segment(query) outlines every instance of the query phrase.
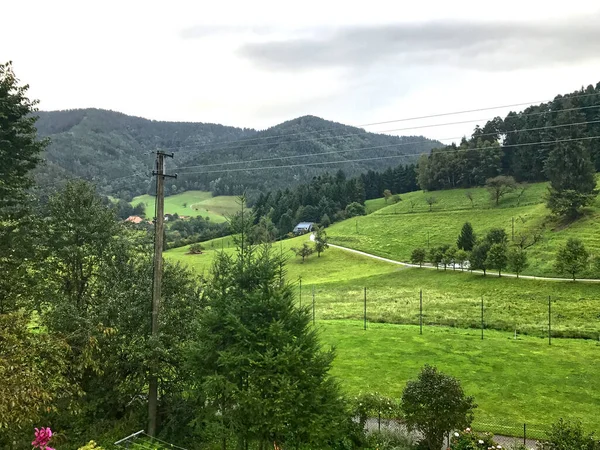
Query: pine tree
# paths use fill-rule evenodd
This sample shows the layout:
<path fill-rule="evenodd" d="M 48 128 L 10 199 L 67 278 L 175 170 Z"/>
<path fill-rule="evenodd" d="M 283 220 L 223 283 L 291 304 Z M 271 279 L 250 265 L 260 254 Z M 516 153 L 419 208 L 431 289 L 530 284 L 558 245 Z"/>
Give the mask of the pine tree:
<path fill-rule="evenodd" d="M 473 229 L 472 225 L 467 221 L 463 226 L 457 240 L 457 248 L 467 251 L 471 251 L 476 241 L 476 236 Z"/>
<path fill-rule="evenodd" d="M 595 171 L 588 148 L 581 142 L 568 142 L 558 144 L 550 153 L 545 165 L 545 172 L 550 182 L 548 201 L 547 205 L 554 214 L 573 219 L 580 213 L 581 208 L 592 202 L 597 193 L 596 188 Z"/>

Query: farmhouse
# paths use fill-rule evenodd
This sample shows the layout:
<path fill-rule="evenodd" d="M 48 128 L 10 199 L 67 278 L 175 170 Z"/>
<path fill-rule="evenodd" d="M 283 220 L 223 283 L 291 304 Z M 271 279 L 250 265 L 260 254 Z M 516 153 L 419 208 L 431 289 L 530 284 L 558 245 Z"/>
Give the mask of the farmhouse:
<path fill-rule="evenodd" d="M 314 222 L 300 222 L 294 227 L 293 232 L 295 235 L 299 235 L 307 233 L 313 231 L 314 226 Z"/>
<path fill-rule="evenodd" d="M 138 224 L 144 221 L 144 219 L 138 216 L 130 216 L 124 221 L 129 222 L 136 224 Z"/>

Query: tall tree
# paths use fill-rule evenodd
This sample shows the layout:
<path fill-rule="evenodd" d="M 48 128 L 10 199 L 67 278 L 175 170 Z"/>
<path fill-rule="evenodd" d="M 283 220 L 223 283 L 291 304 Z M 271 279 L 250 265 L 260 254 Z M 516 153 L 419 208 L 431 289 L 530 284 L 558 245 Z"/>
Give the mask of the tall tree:
<path fill-rule="evenodd" d="M 589 254 L 581 240 L 574 238 L 569 238 L 565 244 L 559 250 L 556 256 L 555 265 L 556 271 L 560 273 L 569 273 L 572 277 L 574 282 L 577 274 L 586 269 L 589 258 Z"/>
<path fill-rule="evenodd" d="M 463 226 L 457 240 L 457 248 L 467 251 L 471 251 L 476 241 L 476 236 L 474 232 L 473 228 L 470 222 L 466 222 Z"/>
<path fill-rule="evenodd" d="M 507 248 L 505 244 L 496 243 L 491 246 L 487 256 L 486 265 L 490 268 L 497 269 L 500 277 L 503 269 L 505 269 L 508 263 Z"/>
<path fill-rule="evenodd" d="M 202 406 L 195 413 L 202 420 L 210 420 L 224 437 L 229 429 L 238 442 L 238 448 L 245 448 L 249 442 L 269 443 L 292 448 L 320 448 L 330 436 L 336 436 L 342 409 L 339 390 L 329 374 L 333 353 L 322 349 L 307 310 L 295 308 L 293 289 L 281 279 L 279 256 L 267 246 L 237 249 L 237 256 L 232 257 L 223 253 L 216 257 L 210 281 L 204 286 L 203 302 L 206 306 L 198 322 L 197 340 L 190 350 L 190 371 L 194 380 L 192 395 L 197 396 Z"/>
<path fill-rule="evenodd" d="M 486 187 L 488 190 L 492 199 L 495 203 L 496 206 L 498 206 L 500 199 L 508 193 L 513 191 L 516 187 L 516 182 L 512 176 L 506 176 L 500 175 L 495 177 L 487 179 L 486 182 Z"/>
<path fill-rule="evenodd" d="M 553 213 L 572 219 L 578 215 L 582 207 L 590 204 L 597 194 L 595 175 L 595 169 L 590 156 L 588 148 L 581 142 L 558 143 L 550 153 L 545 164 L 545 172 L 550 182 L 548 198 L 548 206 Z"/>
<path fill-rule="evenodd" d="M 314 239 L 314 244 L 315 250 L 319 257 L 325 250 L 329 248 L 327 234 L 324 227 L 315 226 Z"/>
<path fill-rule="evenodd" d="M 518 279 L 520 273 L 528 266 L 527 255 L 525 251 L 521 248 L 517 247 L 518 248 L 511 249 L 508 253 L 508 265 L 511 270 L 515 272 Z"/>

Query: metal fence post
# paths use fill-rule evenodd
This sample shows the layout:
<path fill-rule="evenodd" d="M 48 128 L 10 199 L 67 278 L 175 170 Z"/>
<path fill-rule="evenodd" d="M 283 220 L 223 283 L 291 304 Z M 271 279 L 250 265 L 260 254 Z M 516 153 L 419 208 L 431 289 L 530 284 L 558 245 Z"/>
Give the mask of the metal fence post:
<path fill-rule="evenodd" d="M 367 289 L 368 288 L 364 287 L 364 330 L 368 329 L 367 328 Z"/>
<path fill-rule="evenodd" d="M 423 326 L 423 316 L 422 318 L 423 303 L 422 288 L 420 291 L 420 316 L 419 314 L 420 320 L 420 333 L 422 336 Z"/>
<path fill-rule="evenodd" d="M 526 446 L 526 423 L 524 423 L 524 432 L 523 441 L 523 445 Z"/>
<path fill-rule="evenodd" d="M 481 301 L 481 338 L 483 341 L 484 337 L 484 298 L 482 294 Z"/>
<path fill-rule="evenodd" d="M 378 431 L 381 431 L 381 411 L 379 411 L 378 416 Z"/>
<path fill-rule="evenodd" d="M 548 336 L 549 344 L 550 346 L 552 342 L 551 341 L 551 296 L 549 296 L 548 299 Z"/>

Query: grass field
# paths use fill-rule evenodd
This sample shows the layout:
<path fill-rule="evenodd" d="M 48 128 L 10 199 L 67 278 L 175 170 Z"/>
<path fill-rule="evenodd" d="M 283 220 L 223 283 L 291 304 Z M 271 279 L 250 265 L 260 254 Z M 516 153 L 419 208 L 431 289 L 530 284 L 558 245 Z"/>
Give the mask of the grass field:
<path fill-rule="evenodd" d="M 207 217 L 212 221 L 219 223 L 225 221 L 227 216 L 232 215 L 239 207 L 236 196 L 223 196 L 213 197 L 210 192 L 202 191 L 187 191 L 182 193 L 171 196 L 165 197 L 165 213 L 183 215 L 196 217 L 197 216 Z M 146 217 L 153 217 L 155 206 L 155 198 L 147 194 L 135 197 L 130 204 L 135 206 L 141 202 L 145 204 L 146 210 Z"/>
<path fill-rule="evenodd" d="M 454 244 L 464 222 L 470 221 L 480 237 L 492 228 L 504 228 L 511 238 L 513 219 L 515 234 L 530 233 L 534 230 L 543 229 L 543 239 L 528 250 L 530 267 L 523 273 L 542 276 L 557 276 L 552 266 L 557 250 L 570 237 L 581 238 L 591 254 L 600 255 L 600 233 L 596 233 L 600 226 L 600 204 L 598 200 L 586 212 L 584 217 L 566 226 L 557 224 L 554 219 L 549 219 L 549 213 L 544 203 L 544 196 L 547 187 L 546 183 L 532 184 L 524 193 L 519 201 L 516 194 L 508 194 L 497 207 L 490 201 L 487 191 L 482 188 L 466 190 L 462 189 L 434 192 L 414 192 L 402 195 L 399 203 L 386 206 L 384 199 L 367 201 L 367 209 L 374 212 L 369 215 L 344 221 L 333 225 L 328 231 L 332 243 L 403 261 L 409 261 L 412 250 L 417 247 L 427 248 L 444 244 Z M 431 213 L 425 199 L 431 195 L 438 199 Z M 465 194 L 468 190 L 473 194 L 473 207 Z"/>
<path fill-rule="evenodd" d="M 418 327 L 371 323 L 365 332 L 360 321 L 322 321 L 318 322 L 323 343 L 335 346 L 337 356 L 332 373 L 339 378 L 344 390 L 352 395 L 362 392 L 376 392 L 398 398 L 407 380 L 414 379 L 425 363 L 436 365 L 439 369 L 460 379 L 466 392 L 474 396 L 478 406 L 475 417 L 475 426 L 491 431 L 506 432 L 506 427 L 514 427 L 515 432 L 522 431 L 523 423 L 527 423 L 532 435 L 534 430 L 544 430 L 560 417 L 580 418 L 587 429 L 600 432 L 600 380 L 597 375 L 600 370 L 600 343 L 590 341 L 561 339 L 550 346 L 542 339 L 531 337 L 520 337 L 515 341 L 509 333 L 488 332 L 484 340 L 478 339 L 477 332 L 440 327 L 428 327 L 419 336 Z"/>

